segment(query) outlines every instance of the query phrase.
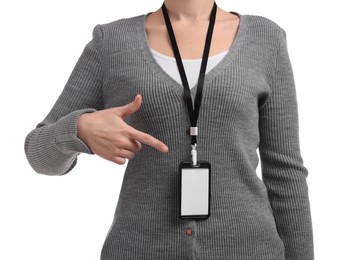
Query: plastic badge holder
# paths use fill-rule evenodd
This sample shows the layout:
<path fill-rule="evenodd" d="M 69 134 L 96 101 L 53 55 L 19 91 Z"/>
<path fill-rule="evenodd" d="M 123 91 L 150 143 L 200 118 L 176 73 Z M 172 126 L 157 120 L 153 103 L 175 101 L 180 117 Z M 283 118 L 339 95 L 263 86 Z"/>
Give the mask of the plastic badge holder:
<path fill-rule="evenodd" d="M 192 161 L 185 161 L 180 164 L 180 219 L 205 219 L 209 218 L 210 214 L 211 185 L 211 166 L 209 162 L 205 161 L 198 161 L 197 165 L 193 165 Z"/>

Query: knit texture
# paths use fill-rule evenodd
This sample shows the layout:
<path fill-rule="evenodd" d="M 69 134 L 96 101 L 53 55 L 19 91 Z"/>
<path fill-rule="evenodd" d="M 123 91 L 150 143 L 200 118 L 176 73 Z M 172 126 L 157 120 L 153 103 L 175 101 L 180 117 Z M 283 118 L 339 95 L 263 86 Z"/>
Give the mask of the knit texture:
<path fill-rule="evenodd" d="M 285 30 L 267 18 L 254 15 L 242 15 L 235 12 L 241 19 L 235 40 L 224 58 L 206 75 L 201 107 L 197 125 L 199 130 L 198 141 L 198 159 L 211 161 L 211 216 L 206 220 L 180 220 L 179 215 L 179 165 L 181 161 L 191 159 L 190 136 L 185 133 L 190 124 L 182 86 L 168 75 L 156 62 L 148 45 L 145 29 L 146 14 L 122 19 L 94 26 L 92 38 L 85 47 L 58 99 L 46 117 L 27 136 L 25 142 L 25 153 L 30 164 L 37 173 L 51 175 L 61 175 L 69 173 L 76 164 L 78 155 L 82 153 L 93 154 L 88 146 L 77 137 L 77 120 L 81 114 L 124 105 L 132 101 L 138 92 L 142 95 L 143 101 L 139 110 L 126 119 L 126 123 L 139 130 L 151 134 L 169 146 L 169 152 L 165 154 L 147 145 L 128 162 L 112 225 L 101 250 L 101 260 L 135 259 L 264 260 L 314 260 L 313 237 L 308 188 L 306 180 L 308 173 L 300 153 L 297 97 L 292 69 L 287 49 Z M 263 182 L 256 174 L 259 158 L 256 152 L 258 147 L 260 156 Z M 190 89 L 194 100 L 197 85 Z M 192 234 L 186 232 L 188 228 L 192 229 Z"/>

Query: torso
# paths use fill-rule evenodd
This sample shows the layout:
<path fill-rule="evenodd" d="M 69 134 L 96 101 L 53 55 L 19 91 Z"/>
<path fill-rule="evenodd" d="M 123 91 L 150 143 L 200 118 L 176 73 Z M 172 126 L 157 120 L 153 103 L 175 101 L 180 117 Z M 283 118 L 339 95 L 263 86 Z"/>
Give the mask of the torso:
<path fill-rule="evenodd" d="M 172 22 L 172 26 L 175 34 L 176 40 L 182 59 L 200 59 L 202 57 L 209 21 L 199 21 L 188 24 L 184 24 L 180 22 Z M 209 55 L 210 56 L 216 55 L 229 49 L 233 42 L 239 26 L 239 18 L 238 16 L 218 8 Z M 149 47 L 165 55 L 174 57 L 173 51 L 171 45 L 161 9 L 148 15 L 146 21 L 146 31 Z"/>

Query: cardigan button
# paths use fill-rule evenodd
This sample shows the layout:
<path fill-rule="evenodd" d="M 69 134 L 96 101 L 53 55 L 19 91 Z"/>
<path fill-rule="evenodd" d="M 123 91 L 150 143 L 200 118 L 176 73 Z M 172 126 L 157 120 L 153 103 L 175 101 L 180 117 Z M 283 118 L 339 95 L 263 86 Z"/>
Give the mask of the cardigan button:
<path fill-rule="evenodd" d="M 186 233 L 188 236 L 191 236 L 193 231 L 192 230 L 191 228 L 187 228 Z"/>

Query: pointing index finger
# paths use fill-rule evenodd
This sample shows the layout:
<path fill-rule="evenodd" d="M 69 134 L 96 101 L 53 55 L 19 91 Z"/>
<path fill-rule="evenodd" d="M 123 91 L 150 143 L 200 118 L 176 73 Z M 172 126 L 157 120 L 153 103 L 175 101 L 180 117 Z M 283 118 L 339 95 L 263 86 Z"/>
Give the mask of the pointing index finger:
<path fill-rule="evenodd" d="M 131 130 L 131 137 L 143 143 L 153 147 L 158 150 L 165 153 L 168 152 L 168 147 L 164 143 L 152 136 L 148 134 L 137 130 L 133 128 Z"/>

